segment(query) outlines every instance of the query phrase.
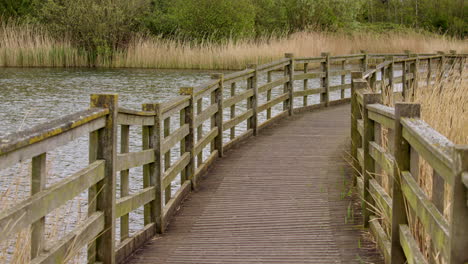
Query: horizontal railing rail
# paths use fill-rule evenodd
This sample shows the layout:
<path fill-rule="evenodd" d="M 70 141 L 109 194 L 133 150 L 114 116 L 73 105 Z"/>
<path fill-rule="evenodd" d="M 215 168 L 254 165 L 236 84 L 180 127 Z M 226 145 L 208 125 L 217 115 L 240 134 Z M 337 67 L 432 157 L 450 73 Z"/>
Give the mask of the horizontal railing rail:
<path fill-rule="evenodd" d="M 379 145 L 370 132 L 376 123 L 399 132 L 398 136 L 431 163 L 436 171 L 454 188 L 454 197 L 460 201 L 459 180 L 468 185 L 468 173 L 465 168 L 466 151 L 455 148 L 446 140 L 418 120 L 409 119 L 404 109 L 394 109 L 380 104 L 380 96 L 363 92 L 364 88 L 371 87 L 378 91 L 390 84 L 403 83 L 402 92 L 392 89 L 394 94 L 408 95 L 410 87 L 421 74 L 413 65 L 425 61 L 428 65 L 428 82 L 433 81 L 436 68 L 440 69 L 466 55 L 453 55 L 431 54 L 420 57 L 410 54 L 362 54 L 335 56 L 325 53 L 313 58 L 297 58 L 287 53 L 284 59 L 262 65 L 250 65 L 245 70 L 225 75 L 215 74 L 212 79 L 197 87 L 180 88 L 179 96 L 163 103 L 143 104 L 141 111 L 118 107 L 118 95 L 91 95 L 91 108 L 0 139 L 0 170 L 32 158 L 32 176 L 31 196 L 8 209 L 0 212 L 0 242 L 24 228 L 31 227 L 31 263 L 60 263 L 83 247 L 87 247 L 88 262 L 121 263 L 155 234 L 163 233 L 180 204 L 191 191 L 198 188 L 200 178 L 223 153 L 279 120 L 300 112 L 352 101 L 352 125 L 353 155 L 359 168 L 372 172 L 372 159 L 390 174 L 397 175 L 396 166 L 402 169 L 402 187 L 399 195 L 411 200 L 409 205 L 415 208 L 423 224 L 435 232 L 436 248 L 441 250 L 443 256 L 450 259 L 466 240 L 454 234 L 453 227 L 461 219 L 455 211 L 455 220 L 446 224 L 414 181 L 412 172 L 400 164 L 407 153 L 395 154 Z M 89 135 L 89 164 L 81 170 L 46 188 L 46 171 L 47 153 L 84 135 Z M 45 243 L 45 218 L 50 212 L 88 190 L 88 217 L 59 241 Z M 401 242 L 405 250 L 414 250 L 415 246 L 401 215 L 396 209 L 394 196 L 387 193 L 377 180 L 365 173 L 357 181 L 367 200 L 372 196 L 376 203 L 382 204 L 386 215 L 398 222 Z M 387 257 L 394 253 L 395 242 L 376 221 L 371 220 L 371 227 Z M 129 214 L 143 207 L 143 227 L 131 236 Z M 130 173 L 133 168 L 142 168 L 143 188 L 130 192 Z M 131 126 L 140 129 L 141 150 L 130 152 Z M 116 240 L 116 218 L 120 219 L 120 237 Z M 395 76 L 396 63 L 403 71 L 402 76 Z M 364 207 L 366 221 L 374 219 Z M 359 76 L 351 72 L 357 67 L 361 70 Z M 369 70 L 371 59 L 377 68 Z M 120 195 L 115 194 L 118 179 Z M 442 248 L 445 242 L 450 244 L 450 248 Z M 377 80 L 377 74 L 382 74 L 382 80 Z M 464 208 L 468 205 L 465 197 Z M 366 72 L 364 80 L 361 72 Z"/>
<path fill-rule="evenodd" d="M 466 222 L 468 211 L 467 185 L 463 181 L 463 175 L 468 174 L 468 145 L 456 145 L 420 119 L 420 104 L 402 103 L 407 97 L 411 97 L 414 90 L 424 80 L 427 85 L 432 84 L 435 79 L 446 75 L 447 67 L 453 70 L 459 70 L 461 76 L 464 69 L 465 54 L 444 54 L 420 56 L 408 53 L 408 58 L 395 59 L 386 55 L 386 61 L 379 63 L 375 69 L 352 73 L 352 123 L 351 127 L 352 145 L 351 152 L 357 172 L 355 178 L 362 201 L 364 226 L 369 226 L 384 255 L 386 263 L 465 263 L 468 259 L 468 227 Z M 420 159 L 425 161 L 432 168 L 432 193 L 428 195 L 418 183 L 420 171 L 419 167 Z M 417 219 L 431 239 L 429 253 L 423 254 L 410 225 Z M 446 197 L 450 199 L 450 211 L 448 219 L 444 215 Z M 395 64 L 402 64 L 401 76 L 395 77 Z M 394 107 L 387 106 L 382 103 L 390 98 L 392 102 L 396 102 Z M 401 92 L 394 85 L 399 77 L 402 81 Z M 376 175 L 388 175 L 389 182 L 384 185 L 382 178 Z M 424 62 L 427 75 L 423 76 L 420 67 Z M 445 185 L 449 188 L 450 196 L 446 196 Z M 376 80 L 380 73 L 380 81 Z M 382 215 L 376 216 L 377 211 Z"/>

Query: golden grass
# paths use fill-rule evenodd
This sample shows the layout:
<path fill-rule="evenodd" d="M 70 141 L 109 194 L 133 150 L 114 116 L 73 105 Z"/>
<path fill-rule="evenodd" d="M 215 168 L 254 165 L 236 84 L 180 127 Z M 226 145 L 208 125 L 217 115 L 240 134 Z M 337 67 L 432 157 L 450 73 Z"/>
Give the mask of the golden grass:
<path fill-rule="evenodd" d="M 166 39 L 155 37 L 135 37 L 126 50 L 116 52 L 111 60 L 102 58 L 97 58 L 96 67 L 126 67 L 149 68 L 188 69 L 217 69 L 234 70 L 241 69 L 250 63 L 264 63 L 278 59 L 288 52 L 295 53 L 296 57 L 318 56 L 325 51 L 335 55 L 357 53 L 363 50 L 373 53 L 385 53 L 402 52 L 407 49 L 416 52 L 433 52 L 437 50 L 447 51 L 452 49 L 461 52 L 468 52 L 468 42 L 441 36 L 427 35 L 416 33 L 391 33 L 378 35 L 370 33 L 350 34 L 346 33 L 300 32 L 287 37 L 267 37 L 256 40 L 227 41 L 223 43 L 204 42 L 196 44 L 175 39 Z M 75 48 L 65 36 L 60 40 L 54 40 L 41 27 L 28 25 L 19 25 L 12 23 L 3 23 L 0 30 L 0 66 L 38 67 L 42 66 L 55 67 L 80 67 L 89 65 L 88 54 Z"/>

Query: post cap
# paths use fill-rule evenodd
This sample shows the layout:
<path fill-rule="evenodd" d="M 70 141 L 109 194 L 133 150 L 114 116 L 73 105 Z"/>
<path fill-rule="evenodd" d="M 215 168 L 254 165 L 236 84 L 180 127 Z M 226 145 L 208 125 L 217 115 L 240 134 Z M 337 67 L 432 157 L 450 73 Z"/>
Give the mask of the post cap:
<path fill-rule="evenodd" d="M 285 55 L 285 58 L 294 58 L 294 53 L 285 53 L 284 57 Z"/>
<path fill-rule="evenodd" d="M 323 57 L 325 57 L 330 56 L 330 52 L 322 52 L 321 55 Z"/>

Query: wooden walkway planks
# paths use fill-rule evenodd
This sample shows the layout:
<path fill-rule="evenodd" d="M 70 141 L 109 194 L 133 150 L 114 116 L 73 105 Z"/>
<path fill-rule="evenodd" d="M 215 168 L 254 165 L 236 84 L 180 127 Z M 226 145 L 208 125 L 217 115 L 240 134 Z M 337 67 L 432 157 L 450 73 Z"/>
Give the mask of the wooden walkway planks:
<path fill-rule="evenodd" d="M 350 124 L 349 115 L 349 105 L 344 105 L 295 116 L 261 132 L 259 136 L 248 140 L 237 148 L 226 153 L 225 157 L 217 162 L 200 185 L 200 189 L 189 196 L 163 236 L 156 237 L 135 253 L 128 263 L 328 263 L 360 263 L 364 262 L 381 263 L 380 256 L 372 246 L 362 240 L 360 233 L 351 221 L 345 224 L 345 219 L 350 201 L 339 197 L 344 178 L 344 165 L 343 157 Z"/>

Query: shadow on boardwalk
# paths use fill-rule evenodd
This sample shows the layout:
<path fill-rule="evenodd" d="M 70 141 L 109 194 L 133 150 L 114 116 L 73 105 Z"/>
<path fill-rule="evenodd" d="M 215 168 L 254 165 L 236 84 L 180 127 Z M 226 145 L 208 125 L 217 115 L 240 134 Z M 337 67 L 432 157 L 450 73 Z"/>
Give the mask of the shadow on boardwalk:
<path fill-rule="evenodd" d="M 346 165 L 343 158 L 349 133 L 350 121 L 349 105 L 343 105 L 291 117 L 261 132 L 258 137 L 250 139 L 238 147 L 226 153 L 224 158 L 217 162 L 202 181 L 198 191 L 190 195 L 180 209 L 164 235 L 155 237 L 129 259 L 128 263 L 329 263 L 383 263 L 379 254 L 372 243 L 363 239 L 358 212 L 354 213 L 353 202 L 349 197 L 342 198 L 349 191 L 348 180 L 350 170 Z"/>

